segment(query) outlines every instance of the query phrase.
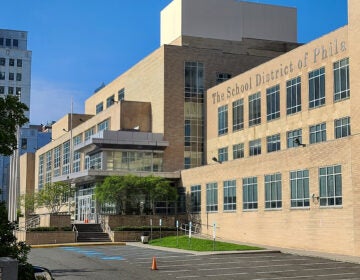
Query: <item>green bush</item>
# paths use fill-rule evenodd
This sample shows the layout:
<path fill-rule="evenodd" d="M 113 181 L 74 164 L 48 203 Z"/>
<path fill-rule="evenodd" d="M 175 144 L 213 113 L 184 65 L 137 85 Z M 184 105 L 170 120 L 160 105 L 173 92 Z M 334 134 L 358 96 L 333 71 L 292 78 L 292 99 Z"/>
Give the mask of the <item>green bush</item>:
<path fill-rule="evenodd" d="M 121 226 L 113 229 L 115 231 L 151 231 L 151 227 L 149 226 Z M 165 227 L 161 227 L 161 230 L 164 231 L 176 231 L 176 227 L 171 227 L 163 226 Z M 152 229 L 154 231 L 160 231 L 160 227 L 161 226 L 153 226 Z"/>
<path fill-rule="evenodd" d="M 40 227 L 28 229 L 27 231 L 32 232 L 42 232 L 59 231 L 72 231 L 72 227 L 68 227 L 70 226 L 66 227 Z"/>

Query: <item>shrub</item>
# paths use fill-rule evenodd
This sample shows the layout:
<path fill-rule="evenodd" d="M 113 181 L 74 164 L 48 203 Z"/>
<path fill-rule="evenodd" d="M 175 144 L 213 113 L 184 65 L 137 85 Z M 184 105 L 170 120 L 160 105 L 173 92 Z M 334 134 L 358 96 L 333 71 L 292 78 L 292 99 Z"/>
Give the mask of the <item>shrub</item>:
<path fill-rule="evenodd" d="M 27 231 L 32 232 L 42 232 L 59 231 L 72 231 L 72 228 L 70 227 L 39 227 L 35 228 L 32 228 L 27 230 Z"/>
<path fill-rule="evenodd" d="M 151 227 L 149 226 L 121 226 L 113 229 L 115 231 L 151 231 Z M 161 230 L 164 231 L 176 231 L 176 227 L 169 227 L 163 226 L 165 227 L 161 227 Z M 153 226 L 152 229 L 154 231 L 160 231 L 160 227 L 161 226 Z"/>

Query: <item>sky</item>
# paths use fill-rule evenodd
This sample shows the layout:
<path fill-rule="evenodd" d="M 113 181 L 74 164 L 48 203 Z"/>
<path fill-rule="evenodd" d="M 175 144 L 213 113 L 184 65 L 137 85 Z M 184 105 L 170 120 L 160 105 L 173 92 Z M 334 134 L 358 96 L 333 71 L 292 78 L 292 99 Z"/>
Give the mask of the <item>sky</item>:
<path fill-rule="evenodd" d="M 32 65 L 30 119 L 30 124 L 45 124 L 59 119 L 71 111 L 71 102 L 75 113 L 84 113 L 84 101 L 103 83 L 107 84 L 123 73 L 160 46 L 160 11 L 173 1 L 171 0 L 31 0 L 0 0 L 1 6 L 0 28 L 28 31 L 28 49 L 32 51 Z M 298 14 L 298 42 L 306 43 L 347 24 L 347 0 L 246 0 L 250 2 L 296 7 Z"/>

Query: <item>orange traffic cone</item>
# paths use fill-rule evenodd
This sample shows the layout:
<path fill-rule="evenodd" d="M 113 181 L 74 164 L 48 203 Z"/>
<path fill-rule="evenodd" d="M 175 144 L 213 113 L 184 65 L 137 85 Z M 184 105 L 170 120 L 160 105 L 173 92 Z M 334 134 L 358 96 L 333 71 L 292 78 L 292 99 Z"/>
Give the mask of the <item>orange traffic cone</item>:
<path fill-rule="evenodd" d="M 152 265 L 151 269 L 153 270 L 157 270 L 156 258 L 154 256 L 152 260 Z"/>

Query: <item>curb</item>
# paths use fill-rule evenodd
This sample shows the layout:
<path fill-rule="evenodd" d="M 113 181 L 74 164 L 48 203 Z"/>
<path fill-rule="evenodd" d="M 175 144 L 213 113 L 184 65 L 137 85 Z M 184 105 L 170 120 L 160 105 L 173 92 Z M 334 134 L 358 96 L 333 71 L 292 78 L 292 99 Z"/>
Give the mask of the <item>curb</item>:
<path fill-rule="evenodd" d="M 72 247 L 91 246 L 115 246 L 113 245 L 120 246 L 124 246 L 127 244 L 124 242 L 85 242 L 83 243 L 70 243 L 48 244 L 30 245 L 31 248 L 46 248 L 65 247 Z"/>

